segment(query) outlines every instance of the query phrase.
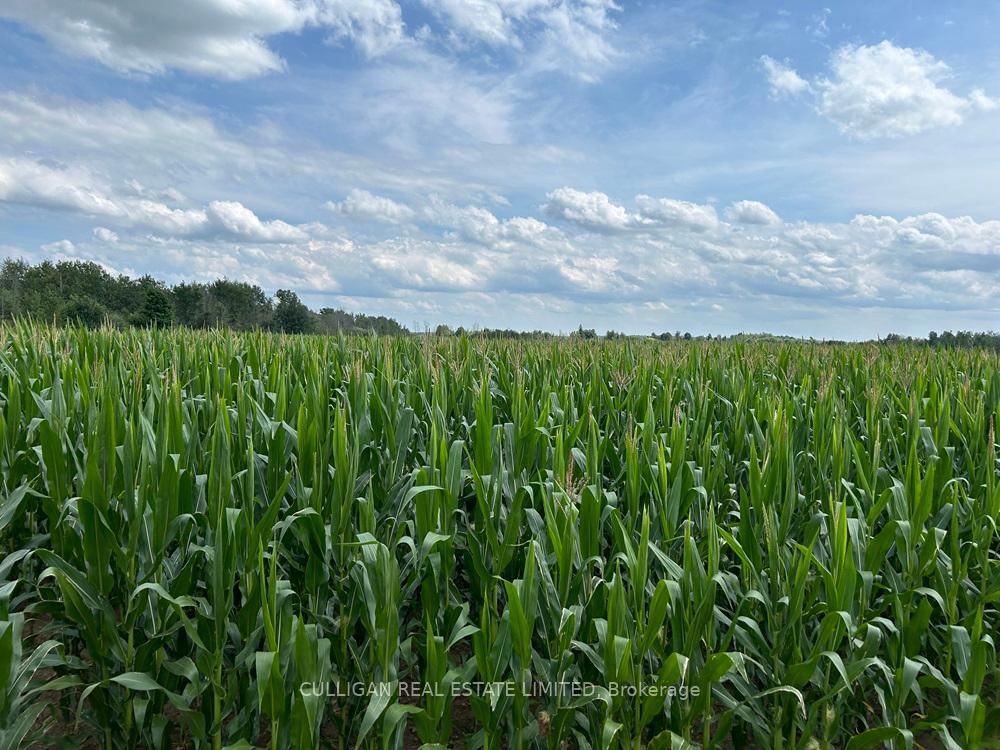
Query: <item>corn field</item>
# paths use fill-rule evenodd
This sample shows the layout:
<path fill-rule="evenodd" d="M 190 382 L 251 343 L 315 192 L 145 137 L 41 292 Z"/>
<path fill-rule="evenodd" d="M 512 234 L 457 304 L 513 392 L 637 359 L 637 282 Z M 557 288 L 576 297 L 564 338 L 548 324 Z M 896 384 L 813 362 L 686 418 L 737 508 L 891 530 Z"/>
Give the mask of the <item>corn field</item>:
<path fill-rule="evenodd" d="M 995 641 L 1000 623 L 1000 488 L 994 427 L 1000 411 L 1000 359 L 986 352 L 755 342 L 486 342 L 461 338 L 329 338 L 181 331 L 58 329 L 21 322 L 0 329 L 0 748 L 72 745 L 77 748 L 595 748 L 983 748 L 1000 746 L 1000 688 Z"/>

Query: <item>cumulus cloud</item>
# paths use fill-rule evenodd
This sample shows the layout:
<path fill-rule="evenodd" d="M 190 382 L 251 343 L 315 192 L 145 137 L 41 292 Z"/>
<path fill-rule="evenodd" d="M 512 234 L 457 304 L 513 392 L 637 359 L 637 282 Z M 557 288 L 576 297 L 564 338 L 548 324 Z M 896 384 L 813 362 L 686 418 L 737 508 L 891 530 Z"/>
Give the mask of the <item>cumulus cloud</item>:
<path fill-rule="evenodd" d="M 556 229 L 533 217 L 513 217 L 504 221 L 490 211 L 479 206 L 458 206 L 435 197 L 421 212 L 421 219 L 429 224 L 451 230 L 459 237 L 486 245 L 504 246 L 511 241 L 538 245 L 544 240 L 558 241 L 562 236 Z"/>
<path fill-rule="evenodd" d="M 851 228 L 863 233 L 867 241 L 884 248 L 925 248 L 960 251 L 967 254 L 994 256 L 1000 255 L 1000 220 L 978 222 L 970 217 L 949 218 L 937 213 L 929 213 L 901 219 L 887 216 L 858 215 L 850 223 Z M 948 259 L 942 255 L 941 263 L 949 263 Z"/>
<path fill-rule="evenodd" d="M 636 214 L 623 206 L 616 204 L 604 193 L 580 191 L 572 188 L 563 187 L 548 194 L 548 202 L 541 207 L 549 216 L 570 222 L 587 229 L 603 232 L 640 232 L 655 235 L 665 230 L 701 233 L 719 229 L 721 222 L 714 206 L 670 198 L 657 198 L 642 194 L 635 196 Z M 727 208 L 725 215 L 728 221 L 741 224 L 774 225 L 782 223 L 780 217 L 768 206 L 757 201 L 743 200 L 734 203 Z"/>
<path fill-rule="evenodd" d="M 370 219 L 392 223 L 400 223 L 412 220 L 417 213 L 407 205 L 395 201 L 390 198 L 373 194 L 367 190 L 359 189 L 352 189 L 345 199 L 339 202 L 329 202 L 325 204 L 327 208 L 338 213 L 363 219 Z"/>
<path fill-rule="evenodd" d="M 494 241 L 498 238 L 501 228 L 501 221 L 489 210 L 476 206 L 459 206 L 444 202 L 439 199 L 434 199 L 431 203 L 422 213 L 425 220 L 435 225 L 454 229 L 462 236 L 477 241 Z"/>
<path fill-rule="evenodd" d="M 636 213 L 614 202 L 603 192 L 586 192 L 567 187 L 563 187 L 549 193 L 542 209 L 547 215 L 593 230 L 604 232 L 635 231 L 655 232 L 659 228 L 699 232 L 716 229 L 719 225 L 719 219 L 714 206 L 669 198 L 657 198 L 642 194 L 635 196 Z"/>
<path fill-rule="evenodd" d="M 701 305 L 725 299 L 727 309 L 739 309 L 765 296 L 798 304 L 862 308 L 996 306 L 988 291 L 1000 287 L 1000 222 L 929 213 L 906 217 L 860 215 L 847 223 L 785 222 L 766 204 L 745 199 L 728 206 L 721 222 L 713 206 L 671 198 L 637 195 L 634 211 L 613 201 L 607 194 L 563 187 L 549 193 L 544 212 L 566 223 L 559 229 L 534 216 L 501 217 L 478 205 L 459 205 L 434 196 L 404 204 L 357 189 L 335 208 L 365 220 L 394 215 L 408 217 L 399 231 L 383 219 L 383 239 L 341 238 L 319 223 L 294 224 L 281 218 L 262 218 L 242 202 L 217 200 L 196 208 L 178 208 L 166 203 L 115 190 L 87 171 L 10 159 L 0 161 L 0 200 L 104 218 L 108 223 L 81 237 L 61 233 L 40 252 L 95 259 L 110 268 L 132 268 L 174 279 L 226 276 L 254 281 L 268 288 L 293 288 L 317 293 L 397 299 L 402 295 L 483 295 L 484 304 L 493 304 L 500 295 L 525 295 L 578 310 L 581 304 Z"/>
<path fill-rule="evenodd" d="M 503 223 L 506 236 L 518 239 L 527 242 L 537 242 L 546 236 L 561 237 L 559 232 L 545 223 L 533 217 L 514 217 Z"/>
<path fill-rule="evenodd" d="M 340 214 L 362 220 L 374 221 L 389 224 L 414 223 L 445 229 L 464 239 L 486 244 L 510 240 L 537 242 L 547 236 L 557 236 L 559 231 L 534 217 L 518 217 L 502 220 L 489 210 L 477 205 L 456 205 L 435 195 L 415 208 L 384 196 L 375 195 L 363 189 L 352 189 L 343 201 L 326 203 L 325 207 Z"/>
<path fill-rule="evenodd" d="M 118 200 L 110 198 L 119 213 L 113 212 L 107 215 L 120 216 L 130 223 L 151 228 L 160 232 L 184 235 L 196 233 L 203 230 L 208 224 L 208 216 L 204 209 L 192 209 L 174 208 L 159 202 L 148 200 Z"/>
<path fill-rule="evenodd" d="M 970 110 L 990 111 L 998 107 L 998 101 L 989 97 L 982 89 L 975 89 L 967 96 L 958 95 L 945 85 L 950 75 L 950 67 L 926 51 L 898 46 L 886 40 L 875 45 L 843 45 L 831 57 L 829 75 L 819 77 L 810 83 L 788 66 L 765 55 L 759 59 L 774 96 L 814 93 L 818 111 L 835 123 L 842 132 L 862 139 L 893 138 L 917 134 L 931 129 L 961 124 Z"/>
<path fill-rule="evenodd" d="M 188 234 L 205 227 L 207 217 L 204 211 L 172 208 L 164 204 L 149 200 L 115 196 L 102 180 L 84 169 L 70 167 L 59 169 L 31 160 L 17 158 L 0 159 L 0 201 L 73 211 L 93 216 L 102 216 L 116 218 L 128 223 L 143 225 L 161 231 Z"/>
<path fill-rule="evenodd" d="M 985 112 L 993 111 L 1000 107 L 1000 99 L 988 96 L 982 88 L 976 88 L 970 94 L 969 101 L 974 108 L 980 111 Z"/>
<path fill-rule="evenodd" d="M 17 158 L 0 159 L 0 201 L 39 205 L 45 207 L 70 209 L 95 215 L 121 216 L 124 212 L 116 203 L 107 197 L 102 189 L 93 185 L 93 178 L 83 169 L 55 169 L 32 160 Z"/>
<path fill-rule="evenodd" d="M 423 211 L 428 219 L 458 228 L 442 238 L 421 232 L 368 242 L 345 239 L 324 239 L 301 224 L 305 237 L 287 235 L 277 241 L 240 207 L 230 213 L 242 217 L 232 232 L 202 237 L 151 238 L 146 235 L 124 235 L 118 243 L 75 243 L 75 256 L 94 257 L 110 266 L 137 263 L 139 272 L 154 271 L 175 278 L 206 278 L 225 274 L 274 287 L 391 299 L 415 293 L 441 295 L 478 294 L 489 305 L 500 295 L 532 295 L 547 305 L 622 304 L 645 306 L 692 304 L 710 306 L 710 300 L 727 299 L 727 309 L 737 309 L 763 296 L 806 304 L 861 308 L 995 306 L 988 293 L 1000 286 L 1000 222 L 930 214 L 899 218 L 861 214 L 848 223 L 759 223 L 752 233 L 722 221 L 710 232 L 666 222 L 643 226 L 642 232 L 613 233 L 579 224 L 564 234 L 529 216 L 502 220 L 484 209 L 431 202 Z M 217 207 L 209 206 L 209 221 L 216 221 Z"/>
<path fill-rule="evenodd" d="M 264 242 L 292 242 L 306 239 L 307 235 L 303 230 L 280 220 L 262 221 L 255 213 L 239 202 L 231 201 L 214 201 L 209 204 L 208 211 L 209 216 L 220 224 L 225 230 L 234 235 Z"/>
<path fill-rule="evenodd" d="M 787 64 L 774 59 L 767 55 L 762 55 L 759 59 L 759 64 L 764 71 L 769 83 L 772 95 L 776 97 L 792 96 L 808 92 L 811 87 L 808 81 L 803 78 L 792 68 Z"/>
<path fill-rule="evenodd" d="M 71 259 L 75 254 L 77 249 L 73 242 L 66 239 L 42 245 L 41 248 L 47 254 L 54 256 L 58 259 Z"/>
<path fill-rule="evenodd" d="M 703 231 L 716 228 L 719 224 L 718 216 L 713 206 L 666 198 L 655 198 L 645 195 L 638 195 L 635 200 L 641 216 L 650 221 L 668 225 L 687 227 L 696 231 Z"/>
<path fill-rule="evenodd" d="M 931 128 L 961 124 L 968 101 L 941 85 L 949 72 L 948 66 L 925 51 L 896 46 L 886 40 L 874 46 L 844 46 L 834 54 L 832 65 L 832 76 L 820 82 L 819 108 L 845 132 L 864 138 L 891 137 L 915 134 Z"/>
<path fill-rule="evenodd" d="M 185 236 L 216 232 L 263 242 L 289 242 L 306 240 L 306 231 L 280 220 L 263 221 L 252 211 L 241 203 L 232 201 L 213 201 L 205 208 L 177 208 L 159 201 L 128 196 L 116 192 L 97 176 L 84 169 L 69 167 L 56 169 L 31 159 L 0 159 L 0 201 L 75 212 L 90 216 L 100 216 L 116 219 L 126 225 L 142 227 L 169 235 Z M 102 227 L 94 232 L 96 238 L 112 243 L 114 232 Z"/>
<path fill-rule="evenodd" d="M 607 194 L 600 192 L 586 192 L 563 186 L 547 194 L 547 202 L 542 209 L 550 216 L 572 222 L 595 230 L 623 230 L 635 224 L 636 216 L 623 207 L 612 202 Z"/>
<path fill-rule="evenodd" d="M 765 225 L 776 225 L 781 223 L 780 217 L 769 207 L 760 201 L 742 200 L 733 203 L 726 211 L 727 220 L 744 224 Z"/>
<path fill-rule="evenodd" d="M 14 19 L 34 28 L 55 46 L 68 53 L 93 59 L 118 71 L 143 74 L 159 74 L 172 69 L 225 79 L 244 79 L 283 69 L 284 62 L 266 43 L 268 37 L 313 26 L 327 27 L 336 38 L 351 38 L 366 55 L 380 54 L 395 45 L 403 36 L 402 14 L 395 0 L 245 0 L 173 0 L 169 2 L 133 2 L 129 0 L 9 0 L 0 7 L 0 15 Z"/>

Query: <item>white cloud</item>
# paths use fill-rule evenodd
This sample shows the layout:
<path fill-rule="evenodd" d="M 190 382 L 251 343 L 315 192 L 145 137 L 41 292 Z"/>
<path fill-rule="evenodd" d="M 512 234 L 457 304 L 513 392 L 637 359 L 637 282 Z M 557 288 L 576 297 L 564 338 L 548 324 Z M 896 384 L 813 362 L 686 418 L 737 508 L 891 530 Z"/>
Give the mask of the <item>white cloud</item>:
<path fill-rule="evenodd" d="M 978 222 L 970 217 L 949 218 L 937 213 L 929 213 L 901 219 L 885 216 L 858 215 L 850 223 L 851 228 L 864 234 L 867 242 L 882 248 L 923 248 L 958 251 L 964 254 L 986 256 L 1000 256 L 1000 220 Z M 954 261 L 944 252 L 938 261 L 942 266 Z"/>
<path fill-rule="evenodd" d="M 527 16 L 549 5 L 548 0 L 525 0 L 521 2 L 506 2 L 502 0 L 424 0 L 424 4 L 438 16 L 445 19 L 456 31 L 464 36 L 496 46 L 503 46 L 507 45 L 520 46 L 520 40 L 514 25 L 524 21 Z"/>
<path fill-rule="evenodd" d="M 601 73 L 620 57 L 619 51 L 608 41 L 607 36 L 616 26 L 611 14 L 622 9 L 614 0 L 581 0 L 575 3 L 558 1 L 545 15 L 545 43 L 536 64 L 541 67 L 574 75 L 587 83 L 598 79 Z"/>
<path fill-rule="evenodd" d="M 765 73 L 771 88 L 772 95 L 778 97 L 802 94 L 810 90 L 810 84 L 786 63 L 774 59 L 767 55 L 762 55 L 759 59 L 759 63 Z"/>
<path fill-rule="evenodd" d="M 46 253 L 54 256 L 58 259 L 71 259 L 75 254 L 77 249 L 73 242 L 64 239 L 54 242 L 45 244 L 40 247 Z"/>
<path fill-rule="evenodd" d="M 400 6 L 393 0 L 313 0 L 311 6 L 307 4 L 307 11 L 315 22 L 332 29 L 334 38 L 352 40 L 367 57 L 374 57 L 387 53 L 404 40 L 404 26 Z"/>
<path fill-rule="evenodd" d="M 558 231 L 541 221 L 532 217 L 514 217 L 503 223 L 506 236 L 521 240 L 525 242 L 537 242 L 547 235 L 559 236 Z"/>
<path fill-rule="evenodd" d="M 477 241 L 495 242 L 501 232 L 501 222 L 492 212 L 477 206 L 457 206 L 435 198 L 423 213 L 424 218 L 435 225 L 454 229 L 463 237 Z"/>
<path fill-rule="evenodd" d="M 825 38 L 829 33 L 829 27 L 828 22 L 832 12 L 829 7 L 824 7 L 821 11 L 813 16 L 811 24 L 807 27 L 807 31 L 811 32 L 814 37 L 821 38 Z"/>
<path fill-rule="evenodd" d="M 193 234 L 205 229 L 209 223 L 206 211 L 199 209 L 190 209 L 172 208 L 163 203 L 147 200 L 125 200 L 115 201 L 123 217 L 130 223 L 148 227 L 160 232 L 183 235 Z"/>
<path fill-rule="evenodd" d="M 933 128 L 960 124 L 969 105 L 969 100 L 955 94 L 940 83 L 949 76 L 949 67 L 925 51 L 896 46 L 887 40 L 872 46 L 844 46 L 835 53 L 831 65 L 833 75 L 818 82 L 820 111 L 836 123 L 843 132 L 863 138 L 896 137 L 915 134 Z"/>
<path fill-rule="evenodd" d="M 951 73 L 949 66 L 926 51 L 898 46 L 886 40 L 875 45 L 846 45 L 839 48 L 830 59 L 830 75 L 807 81 L 788 65 L 765 55 L 759 60 L 769 82 L 772 96 L 777 97 L 814 93 L 818 111 L 835 123 L 842 132 L 862 139 L 893 138 L 917 134 L 931 129 L 961 124 L 970 110 L 986 112 L 996 109 L 1000 103 L 977 87 L 965 98 L 943 85 Z"/>
<path fill-rule="evenodd" d="M 402 203 L 358 188 L 334 207 L 361 220 L 382 220 L 384 239 L 343 238 L 320 223 L 294 224 L 281 218 L 262 218 L 244 203 L 231 200 L 179 207 L 137 183 L 110 182 L 87 168 L 0 158 L 0 201 L 60 210 L 104 220 L 80 237 L 61 230 L 55 238 L 70 245 L 49 245 L 45 252 L 95 260 L 115 269 L 132 268 L 173 279 L 227 276 L 255 281 L 268 288 L 293 288 L 318 294 L 348 294 L 388 300 L 410 294 L 482 294 L 492 306 L 501 295 L 531 295 L 573 309 L 627 299 L 629 305 L 693 305 L 703 310 L 724 299 L 726 310 L 746 309 L 764 296 L 813 306 L 889 308 L 915 306 L 933 310 L 959 306 L 996 307 L 987 291 L 1000 287 L 1000 222 L 928 213 L 899 218 L 861 215 L 849 223 L 783 222 L 769 206 L 748 199 L 728 206 L 723 223 L 712 205 L 645 195 L 636 196 L 634 210 L 614 202 L 606 193 L 563 187 L 549 193 L 543 211 L 567 223 L 559 229 L 533 216 L 500 217 L 479 205 L 459 205 L 437 196 Z"/>
<path fill-rule="evenodd" d="M 363 189 L 353 189 L 343 201 L 325 203 L 327 209 L 358 219 L 376 221 L 389 224 L 416 222 L 453 231 L 462 238 L 485 244 L 489 244 L 507 240 L 514 240 L 531 243 L 540 241 L 546 237 L 558 237 L 558 230 L 533 217 L 514 217 L 503 221 L 487 209 L 473 205 L 460 206 L 434 196 L 417 209 L 383 196 L 375 195 Z"/>
<path fill-rule="evenodd" d="M 71 209 L 95 215 L 120 216 L 124 213 L 120 207 L 106 196 L 101 189 L 92 185 L 93 179 L 85 170 L 55 169 L 31 160 L 16 158 L 0 159 L 0 201 L 38 205 L 55 208 Z"/>
<path fill-rule="evenodd" d="M 207 221 L 206 212 L 199 210 L 175 209 L 154 201 L 116 196 L 100 179 L 85 169 L 70 167 L 57 169 L 35 161 L 19 158 L 0 159 L 0 201 L 73 211 L 88 215 L 116 218 L 126 223 L 142 225 L 161 231 L 188 234 L 203 228 Z"/>
<path fill-rule="evenodd" d="M 460 206 L 448 203 L 436 197 L 420 212 L 422 219 L 432 225 L 454 230 L 460 237 L 487 245 L 495 244 L 504 245 L 512 241 L 536 245 L 547 239 L 558 241 L 563 237 L 556 229 L 533 217 L 515 217 L 505 220 L 500 219 L 490 211 L 478 206 Z"/>
<path fill-rule="evenodd" d="M 318 196 L 359 186 L 395 192 L 458 195 L 487 193 L 487 186 L 477 174 L 463 181 L 438 161 L 410 162 L 401 170 L 384 150 L 371 156 L 326 149 L 289 136 L 277 128 L 248 122 L 239 130 L 224 129 L 202 109 L 171 104 L 141 107 L 115 100 L 82 101 L 34 93 L 0 92 L 0 159 L 5 154 L 45 154 L 46 163 L 71 163 L 103 177 L 105 182 L 130 195 L 178 205 L 208 201 L 233 190 L 254 191 L 266 189 L 272 197 L 310 192 Z M 383 126 L 387 134 L 414 131 L 418 149 L 437 134 L 453 143 L 466 131 L 476 139 L 509 139 L 509 109 L 500 96 L 478 94 L 485 84 L 475 78 L 452 80 L 454 69 L 444 63 L 442 68 L 420 69 L 427 78 L 365 74 L 359 87 L 349 86 L 337 91 L 337 109 L 370 139 Z M 369 86 L 377 102 L 371 107 L 369 98 L 358 93 Z M 433 105 L 421 106 L 421 91 Z M 535 155 L 530 151 L 519 158 L 526 162 Z M 395 66 L 383 65 L 377 71 L 393 70 Z M 374 82 L 382 76 L 384 88 Z"/>
<path fill-rule="evenodd" d="M 534 68 L 555 70 L 589 81 L 593 80 L 620 55 L 607 38 L 616 27 L 612 14 L 622 9 L 614 0 L 423 0 L 424 4 L 446 23 L 451 33 L 461 38 L 484 43 L 490 46 L 524 50 L 531 47 L 530 64 Z"/>
<path fill-rule="evenodd" d="M 364 189 L 352 189 L 346 198 L 340 202 L 326 202 L 326 207 L 332 211 L 362 219 L 372 219 L 392 223 L 400 223 L 412 220 L 417 213 L 408 206 L 383 196 L 375 195 Z"/>
<path fill-rule="evenodd" d="M 100 216 L 119 220 L 123 225 L 142 227 L 173 236 L 185 236 L 215 232 L 262 242 L 292 242 L 305 240 L 308 236 L 305 230 L 280 220 L 263 221 L 252 211 L 241 203 L 233 201 L 211 201 L 207 208 L 176 208 L 159 201 L 118 194 L 98 177 L 86 170 L 72 167 L 54 168 L 31 160 L 19 159 L 0 159 L 0 201 L 75 212 L 91 216 Z M 113 232 L 102 227 L 93 233 L 98 239 L 112 242 Z M 323 232 L 323 225 L 313 225 L 313 231 Z"/>
<path fill-rule="evenodd" d="M 717 213 L 712 206 L 665 198 L 655 198 L 645 195 L 638 195 L 635 200 L 637 206 L 643 218 L 662 224 L 687 227 L 696 231 L 702 231 L 716 228 L 719 224 Z"/>
<path fill-rule="evenodd" d="M 123 183 L 136 196 L 183 199 L 173 184 L 153 185 L 161 180 L 190 178 L 193 173 L 217 173 L 231 182 L 234 173 L 266 168 L 273 169 L 290 162 L 266 143 L 245 144 L 222 132 L 205 112 L 178 107 L 138 107 L 122 101 L 107 100 L 94 103 L 16 92 L 0 92 L 0 152 L 43 152 L 48 158 L 99 163 L 107 170 L 121 170 Z"/>
<path fill-rule="evenodd" d="M 219 223 L 224 229 L 233 235 L 253 240 L 268 242 L 291 242 L 304 240 L 307 236 L 303 230 L 280 220 L 261 221 L 254 212 L 237 201 L 214 201 L 209 204 L 208 211 L 209 216 Z"/>
<path fill-rule="evenodd" d="M 124 74 L 157 75 L 174 70 L 228 80 L 240 80 L 284 70 L 287 64 L 269 44 L 269 38 L 313 28 L 327 30 L 330 42 L 348 41 L 370 59 L 398 49 L 419 47 L 422 36 L 408 37 L 400 3 L 396 0 L 175 0 L 168 2 L 123 0 L 8 0 L 0 5 L 0 17 L 13 19 L 33 28 L 57 48 L 72 55 L 93 59 Z M 444 26 L 447 37 L 529 52 L 531 66 L 556 70 L 591 81 L 619 55 L 606 37 L 617 27 L 611 16 L 621 8 L 612 0 L 423 0 Z"/>
<path fill-rule="evenodd" d="M 143 74 L 162 74 L 170 68 L 223 79 L 244 79 L 283 69 L 284 61 L 266 44 L 266 37 L 300 31 L 307 26 L 327 27 L 335 37 L 351 38 L 366 55 L 380 54 L 398 43 L 404 34 L 401 12 L 395 0 L 186 0 L 163 2 L 141 2 L 126 0 L 7 0 L 0 8 L 0 16 L 10 17 L 34 28 L 59 49 L 74 55 L 90 58 L 118 71 Z"/>
<path fill-rule="evenodd" d="M 548 202 L 541 207 L 550 216 L 574 223 L 582 227 L 603 232 L 620 231 L 645 231 L 654 232 L 660 229 L 669 229 L 702 232 L 714 229 L 720 225 L 714 206 L 667 198 L 656 198 L 642 194 L 634 197 L 638 212 L 633 213 L 623 206 L 616 204 L 603 192 L 585 192 L 564 186 L 547 194 Z"/>
<path fill-rule="evenodd" d="M 1000 105 L 1000 100 L 988 96 L 983 89 L 978 88 L 970 92 L 969 100 L 972 106 L 976 109 L 983 112 L 995 111 Z"/>
<path fill-rule="evenodd" d="M 175 240 L 174 272 L 189 273 L 186 263 L 193 253 L 202 268 L 228 273 L 231 259 L 266 286 L 289 285 L 302 289 L 336 288 L 339 293 L 390 296 L 412 292 L 532 293 L 581 305 L 589 299 L 608 301 L 625 298 L 636 304 L 711 298 L 728 300 L 727 308 L 739 308 L 762 296 L 834 305 L 866 307 L 977 305 L 995 304 L 978 292 L 1000 284 L 1000 223 L 931 215 L 903 218 L 860 216 L 848 224 L 764 224 L 751 234 L 721 223 L 717 235 L 664 226 L 622 236 L 585 228 L 541 247 L 512 230 L 516 220 L 502 222 L 484 213 L 468 212 L 468 231 L 443 239 L 426 236 L 399 237 L 367 244 L 310 240 L 277 244 L 262 252 L 253 242 L 236 244 L 224 238 L 209 242 Z M 960 280 L 971 271 L 980 271 L 984 280 L 975 288 L 962 287 Z"/>
<path fill-rule="evenodd" d="M 402 288 L 426 290 L 441 290 L 456 291 L 473 290 L 481 286 L 488 276 L 488 263 L 483 259 L 471 260 L 441 249 L 436 252 L 422 242 L 394 241 L 371 248 L 368 255 L 372 271 Z"/>
<path fill-rule="evenodd" d="M 683 231 L 701 233 L 719 229 L 720 223 L 716 210 L 712 205 L 667 198 L 656 198 L 642 194 L 634 197 L 638 212 L 634 213 L 610 200 L 606 194 L 599 192 L 586 192 L 564 187 L 547 194 L 548 202 L 541 207 L 549 215 L 578 225 L 587 229 L 605 232 L 621 231 L 642 232 L 657 236 L 665 232 Z M 734 203 L 726 209 L 726 218 L 730 221 L 743 224 L 772 225 L 781 224 L 781 218 L 765 204 L 755 201 L 743 200 Z"/>
<path fill-rule="evenodd" d="M 635 224 L 636 218 L 623 207 L 612 202 L 608 196 L 601 192 L 586 192 L 567 187 L 561 187 L 547 194 L 548 201 L 542 209 L 551 216 L 599 230 L 623 230 Z"/>
<path fill-rule="evenodd" d="M 769 207 L 760 201 L 742 200 L 733 203 L 726 211 L 726 217 L 731 221 L 747 224 L 762 225 L 776 225 L 781 223 L 780 217 Z"/>

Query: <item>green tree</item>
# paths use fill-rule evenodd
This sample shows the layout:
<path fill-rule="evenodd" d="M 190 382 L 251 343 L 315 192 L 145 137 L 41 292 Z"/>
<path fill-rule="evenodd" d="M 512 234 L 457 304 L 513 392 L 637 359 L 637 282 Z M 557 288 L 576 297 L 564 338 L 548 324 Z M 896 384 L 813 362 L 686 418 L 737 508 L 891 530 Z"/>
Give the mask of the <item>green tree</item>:
<path fill-rule="evenodd" d="M 5 319 L 24 314 L 21 298 L 21 289 L 29 266 L 22 260 L 6 259 L 0 269 L 0 319 Z"/>
<path fill-rule="evenodd" d="M 271 302 L 261 287 L 247 283 L 222 279 L 214 282 L 208 287 L 208 294 L 222 310 L 222 324 L 232 328 L 243 329 L 265 328 L 270 324 L 273 310 Z"/>
<path fill-rule="evenodd" d="M 404 335 L 409 331 L 397 321 L 386 316 L 361 314 L 325 308 L 317 315 L 308 310 L 292 292 L 284 291 L 278 294 L 278 303 L 284 303 L 277 319 L 273 302 L 261 287 L 253 284 L 222 279 L 209 283 L 182 283 L 169 287 L 151 276 L 136 279 L 123 275 L 113 275 L 97 263 L 76 261 L 42 262 L 34 266 L 22 260 L 7 259 L 0 266 L 0 319 L 28 317 L 47 322 L 77 322 L 88 325 L 99 325 L 107 320 L 115 324 L 162 327 L 175 324 L 193 328 L 225 327 L 239 330 L 270 329 L 327 333 L 350 332 Z"/>
<path fill-rule="evenodd" d="M 144 305 L 138 321 L 139 325 L 159 328 L 171 326 L 173 320 L 173 301 L 171 297 L 171 292 L 159 285 L 147 288 Z"/>
<path fill-rule="evenodd" d="M 108 316 L 108 310 L 95 300 L 80 296 L 74 296 L 63 305 L 58 316 L 59 320 L 66 323 L 83 325 L 89 328 L 96 328 L 103 324 Z"/>
<path fill-rule="evenodd" d="M 274 309 L 273 324 L 276 329 L 285 333 L 306 333 L 312 329 L 312 314 L 293 291 L 287 290 L 278 290 L 276 297 L 278 302 Z"/>
<path fill-rule="evenodd" d="M 197 328 L 207 327 L 212 324 L 206 320 L 205 309 L 208 298 L 206 287 L 202 284 L 181 283 L 173 287 L 173 296 L 174 310 L 173 319 L 180 324 L 188 327 Z"/>

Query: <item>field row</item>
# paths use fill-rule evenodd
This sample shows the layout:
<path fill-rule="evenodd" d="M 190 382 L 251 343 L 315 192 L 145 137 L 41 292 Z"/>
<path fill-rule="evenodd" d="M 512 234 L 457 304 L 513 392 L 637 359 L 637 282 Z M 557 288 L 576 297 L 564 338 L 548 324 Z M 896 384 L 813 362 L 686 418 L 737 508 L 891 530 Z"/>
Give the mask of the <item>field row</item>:
<path fill-rule="evenodd" d="M 1000 623 L 1000 497 L 995 428 L 1000 411 L 1000 361 L 995 354 L 907 347 L 644 341 L 473 342 L 463 338 L 325 338 L 181 331 L 91 331 L 22 324 L 0 327 L 0 748 L 63 737 L 105 748 L 272 748 L 449 746 L 494 748 L 875 747 L 997 747 L 1000 695 L 995 639 Z"/>

